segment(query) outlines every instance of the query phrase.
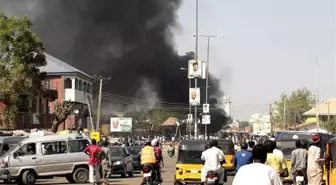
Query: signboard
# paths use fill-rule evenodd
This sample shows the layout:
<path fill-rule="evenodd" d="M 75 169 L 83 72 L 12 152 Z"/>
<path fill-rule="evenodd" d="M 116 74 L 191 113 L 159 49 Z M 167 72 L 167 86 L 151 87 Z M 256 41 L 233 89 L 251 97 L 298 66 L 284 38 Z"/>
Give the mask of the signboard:
<path fill-rule="evenodd" d="M 196 78 L 200 78 L 205 79 L 205 62 L 203 61 L 196 60 L 192 59 L 194 60 L 189 60 L 188 63 L 188 78 L 191 79 Z"/>
<path fill-rule="evenodd" d="M 110 131 L 113 132 L 131 132 L 132 130 L 132 118 L 118 117 L 111 117 L 110 120 Z"/>
<path fill-rule="evenodd" d="M 208 114 L 209 112 L 210 104 L 203 104 L 203 112 L 204 114 Z"/>
<path fill-rule="evenodd" d="M 189 91 L 189 102 L 191 106 L 199 106 L 200 104 L 200 88 L 190 88 Z"/>
<path fill-rule="evenodd" d="M 98 142 L 100 142 L 101 135 L 100 132 L 97 132 L 94 131 L 90 132 L 90 138 L 93 139 L 94 139 Z"/>
<path fill-rule="evenodd" d="M 210 115 L 202 115 L 202 124 L 210 124 L 211 120 L 210 119 Z"/>
<path fill-rule="evenodd" d="M 192 114 L 188 114 L 188 119 L 186 120 L 190 123 L 192 123 L 193 117 L 193 115 Z"/>

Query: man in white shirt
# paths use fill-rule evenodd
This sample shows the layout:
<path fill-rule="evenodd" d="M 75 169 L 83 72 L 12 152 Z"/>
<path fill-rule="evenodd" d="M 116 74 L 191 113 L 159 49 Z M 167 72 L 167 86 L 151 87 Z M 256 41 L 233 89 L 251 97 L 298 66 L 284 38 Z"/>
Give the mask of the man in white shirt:
<path fill-rule="evenodd" d="M 203 168 L 201 170 L 201 180 L 204 184 L 206 177 L 206 176 L 209 171 L 213 171 L 217 173 L 219 184 L 222 185 L 224 180 L 224 170 L 222 167 L 221 162 L 224 161 L 224 154 L 222 150 L 218 149 L 218 144 L 216 140 L 213 140 L 210 144 L 210 148 L 203 152 L 201 158 L 201 159 L 205 161 Z"/>
<path fill-rule="evenodd" d="M 261 144 L 257 144 L 259 145 L 254 146 L 252 151 L 254 163 L 242 166 L 237 173 L 233 181 L 232 185 L 282 185 L 282 182 L 276 170 L 269 166 L 264 164 L 266 161 L 267 157 L 267 153 L 266 148 Z"/>
<path fill-rule="evenodd" d="M 321 155 L 321 150 L 319 146 L 320 139 L 319 135 L 313 135 L 312 138 L 312 146 L 309 147 L 308 151 L 307 168 L 307 172 L 308 184 L 311 185 L 318 185 L 322 184 L 323 178 L 323 166 L 324 160 Z"/>

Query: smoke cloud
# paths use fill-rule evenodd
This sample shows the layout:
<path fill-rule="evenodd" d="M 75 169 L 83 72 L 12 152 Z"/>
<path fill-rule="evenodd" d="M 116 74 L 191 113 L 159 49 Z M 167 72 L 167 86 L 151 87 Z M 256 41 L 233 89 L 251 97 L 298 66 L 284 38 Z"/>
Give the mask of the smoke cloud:
<path fill-rule="evenodd" d="M 0 11 L 13 15 L 27 15 L 33 23 L 35 31 L 42 40 L 48 53 L 92 75 L 96 74 L 112 78 L 109 82 L 103 86 L 103 91 L 124 96 L 144 98 L 150 100 L 161 100 L 167 102 L 188 103 L 188 80 L 186 71 L 181 71 L 180 67 L 187 67 L 187 60 L 193 58 L 190 53 L 180 57 L 174 47 L 172 29 L 177 28 L 176 13 L 181 4 L 181 0 L 60 0 L 0 0 Z M 219 80 L 211 77 L 210 82 L 210 97 L 222 97 Z M 204 82 L 199 82 L 200 86 L 204 86 Z"/>

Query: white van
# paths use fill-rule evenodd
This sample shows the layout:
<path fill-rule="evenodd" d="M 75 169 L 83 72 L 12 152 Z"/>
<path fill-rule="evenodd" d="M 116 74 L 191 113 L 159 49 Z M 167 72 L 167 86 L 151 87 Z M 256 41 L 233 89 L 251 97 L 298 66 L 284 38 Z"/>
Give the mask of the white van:
<path fill-rule="evenodd" d="M 73 134 L 71 135 L 56 135 L 37 137 L 33 137 L 27 138 L 17 144 L 15 148 L 9 151 L 2 162 L 2 166 L 6 166 L 10 173 L 11 179 L 15 179 L 18 184 L 29 185 L 35 184 L 36 179 L 41 178 L 57 176 L 64 176 L 71 183 L 86 183 L 89 178 L 88 164 L 89 156 L 82 151 L 90 144 L 90 140 L 87 136 L 80 134 Z"/>

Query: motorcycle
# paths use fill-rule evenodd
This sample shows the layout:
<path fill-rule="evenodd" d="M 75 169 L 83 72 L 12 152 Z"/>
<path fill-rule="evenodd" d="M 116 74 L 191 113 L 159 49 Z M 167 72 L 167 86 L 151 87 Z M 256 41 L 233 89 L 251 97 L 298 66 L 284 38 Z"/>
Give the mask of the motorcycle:
<path fill-rule="evenodd" d="M 209 171 L 206 176 L 205 185 L 218 185 L 218 178 L 217 173 L 213 171 Z"/>
<path fill-rule="evenodd" d="M 143 176 L 143 181 L 142 185 L 160 185 L 160 184 L 157 180 L 155 176 L 156 176 L 154 171 L 153 173 L 153 171 L 152 166 L 148 165 L 144 165 L 142 170 Z"/>
<path fill-rule="evenodd" d="M 173 157 L 175 152 L 174 149 L 169 149 L 168 152 L 169 157 Z"/>
<path fill-rule="evenodd" d="M 295 185 L 306 185 L 305 178 L 305 172 L 302 170 L 297 170 L 295 173 L 294 180 L 295 178 Z"/>

